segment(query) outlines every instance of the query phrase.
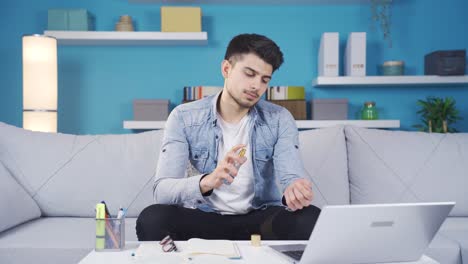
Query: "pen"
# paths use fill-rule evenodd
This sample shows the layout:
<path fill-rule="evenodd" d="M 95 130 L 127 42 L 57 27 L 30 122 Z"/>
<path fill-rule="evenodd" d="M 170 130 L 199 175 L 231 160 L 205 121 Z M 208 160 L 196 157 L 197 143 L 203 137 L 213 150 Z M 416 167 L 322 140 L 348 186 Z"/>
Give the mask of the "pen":
<path fill-rule="evenodd" d="M 110 248 L 119 248 L 119 241 L 117 239 L 116 234 L 114 234 L 114 231 L 109 221 L 106 220 L 106 224 L 105 226 L 107 233 L 108 237 L 112 240 L 109 243 L 114 245 L 112 246 L 109 245 Z"/>
<path fill-rule="evenodd" d="M 106 201 L 101 201 L 102 205 L 103 203 L 104 205 L 106 216 L 107 218 L 111 218 L 111 216 L 107 206 L 105 202 Z"/>
<path fill-rule="evenodd" d="M 121 225 L 123 220 L 124 214 L 124 210 L 121 206 L 116 217 L 117 218 L 112 221 L 116 221 L 115 222 L 113 227 L 115 236 L 116 236 L 117 242 L 119 242 L 119 248 L 122 238 Z"/>
<path fill-rule="evenodd" d="M 104 205 L 105 215 L 105 231 L 107 231 L 106 242 L 106 246 L 110 248 L 119 248 L 119 241 L 116 236 L 115 229 L 115 224 L 113 219 L 105 202 L 106 201 L 100 201 L 102 202 L 100 203 Z M 110 241 L 107 240 L 110 238 Z"/>
<path fill-rule="evenodd" d="M 124 209 L 121 207 L 120 206 L 117 216 L 117 218 L 120 219 L 124 216 Z"/>

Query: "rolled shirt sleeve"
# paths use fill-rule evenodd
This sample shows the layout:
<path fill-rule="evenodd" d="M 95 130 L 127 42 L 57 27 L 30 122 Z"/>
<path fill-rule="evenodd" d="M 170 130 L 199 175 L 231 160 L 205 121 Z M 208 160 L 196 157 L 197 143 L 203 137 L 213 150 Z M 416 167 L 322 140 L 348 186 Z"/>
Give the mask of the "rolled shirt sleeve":
<path fill-rule="evenodd" d="M 279 119 L 278 139 L 275 146 L 273 155 L 275 174 L 279 178 L 282 189 L 282 195 L 285 189 L 295 180 L 302 178 L 306 178 L 306 174 L 299 149 L 299 133 L 294 118 L 288 110 L 284 109 L 281 112 Z"/>
<path fill-rule="evenodd" d="M 204 175 L 199 175 L 186 178 L 186 170 L 189 160 L 189 150 L 184 128 L 183 121 L 176 107 L 170 114 L 166 123 L 164 135 L 159 157 L 153 188 L 153 195 L 155 203 L 160 204 L 182 204 L 191 200 L 204 200 L 199 185 L 200 180 Z"/>

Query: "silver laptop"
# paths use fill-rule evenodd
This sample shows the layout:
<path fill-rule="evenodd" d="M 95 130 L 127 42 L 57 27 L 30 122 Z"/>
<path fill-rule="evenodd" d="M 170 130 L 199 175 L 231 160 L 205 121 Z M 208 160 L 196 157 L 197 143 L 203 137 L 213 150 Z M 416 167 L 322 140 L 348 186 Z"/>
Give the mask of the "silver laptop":
<path fill-rule="evenodd" d="M 281 245 L 269 246 L 292 263 L 309 264 L 322 264 L 331 263 L 336 264 L 347 263 L 375 263 L 415 261 L 419 260 L 443 222 L 455 204 L 455 202 L 437 202 L 431 203 L 383 204 L 361 205 L 326 206 L 322 210 L 307 244 Z"/>

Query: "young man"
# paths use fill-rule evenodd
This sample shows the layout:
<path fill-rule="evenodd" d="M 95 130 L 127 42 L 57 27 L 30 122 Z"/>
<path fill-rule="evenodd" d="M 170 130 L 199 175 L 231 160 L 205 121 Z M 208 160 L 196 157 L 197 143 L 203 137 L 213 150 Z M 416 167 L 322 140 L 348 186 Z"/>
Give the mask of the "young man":
<path fill-rule="evenodd" d="M 185 240 L 193 238 L 247 240 L 253 234 L 261 234 L 262 239 L 285 239 L 308 240 L 320 211 L 317 207 L 310 205 L 313 197 L 311 186 L 301 160 L 298 142 L 298 131 L 292 116 L 286 109 L 260 99 L 268 87 L 272 74 L 283 62 L 283 55 L 278 46 L 267 37 L 255 34 L 243 34 L 235 37 L 230 42 L 221 65 L 221 71 L 225 81 L 224 88 L 220 94 L 175 107 L 167 121 L 154 184 L 154 198 L 156 203 L 146 208 L 139 216 L 136 227 L 139 240 L 160 240 L 169 234 L 176 240 Z M 185 178 L 188 161 L 202 174 Z"/>

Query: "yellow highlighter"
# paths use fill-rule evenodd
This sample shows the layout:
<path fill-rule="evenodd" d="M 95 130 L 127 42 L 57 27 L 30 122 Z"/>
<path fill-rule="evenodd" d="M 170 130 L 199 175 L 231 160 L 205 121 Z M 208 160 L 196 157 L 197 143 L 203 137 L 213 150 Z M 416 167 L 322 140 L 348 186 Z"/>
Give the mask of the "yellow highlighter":
<path fill-rule="evenodd" d="M 102 203 L 98 203 L 96 206 L 96 240 L 95 249 L 97 250 L 101 250 L 105 248 L 105 226 L 106 222 L 105 215 L 105 205 Z"/>

